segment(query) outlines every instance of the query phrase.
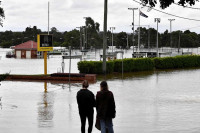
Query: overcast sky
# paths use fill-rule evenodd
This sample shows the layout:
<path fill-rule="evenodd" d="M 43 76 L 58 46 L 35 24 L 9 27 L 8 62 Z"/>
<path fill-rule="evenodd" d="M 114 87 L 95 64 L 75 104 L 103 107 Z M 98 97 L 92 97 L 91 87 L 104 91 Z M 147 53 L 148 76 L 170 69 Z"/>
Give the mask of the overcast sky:
<path fill-rule="evenodd" d="M 4 28 L 0 27 L 0 31 L 10 30 L 15 31 L 23 31 L 27 27 L 31 26 L 36 26 L 44 31 L 47 31 L 47 27 L 48 21 L 47 22 L 48 1 L 50 1 L 50 27 L 56 27 L 60 31 L 68 31 L 73 29 L 76 27 L 84 25 L 84 21 L 83 17 L 92 17 L 95 21 L 100 23 L 100 28 L 102 31 L 103 26 L 104 0 L 2 0 L 2 7 L 4 8 L 6 17 L 4 21 Z M 128 7 L 142 7 L 137 3 L 136 3 L 131 0 L 108 0 L 108 28 L 112 26 L 116 27 L 115 32 L 119 32 L 123 31 L 128 32 L 132 32 L 130 26 L 132 22 L 132 11 L 128 10 Z M 150 17 L 147 18 L 141 17 L 141 25 L 149 25 L 154 28 L 156 28 L 156 23 L 154 22 L 154 18 L 161 18 L 161 22 L 159 25 L 159 31 L 162 32 L 169 28 L 170 25 L 168 19 L 173 18 L 177 19 L 173 23 L 173 30 L 186 29 L 192 27 L 200 26 L 200 21 L 191 21 L 173 17 L 158 12 L 153 10 L 147 13 L 147 7 L 140 10 Z M 200 19 L 200 10 L 197 10 L 185 8 L 175 5 L 174 5 L 162 11 L 184 17 L 195 19 Z M 135 13 L 135 24 L 138 25 L 139 14 L 137 10 Z M 191 29 L 191 31 L 200 33 L 200 27 Z M 200 7 L 200 3 L 198 3 L 193 7 Z M 157 6 L 156 9 L 163 10 L 158 7 Z"/>

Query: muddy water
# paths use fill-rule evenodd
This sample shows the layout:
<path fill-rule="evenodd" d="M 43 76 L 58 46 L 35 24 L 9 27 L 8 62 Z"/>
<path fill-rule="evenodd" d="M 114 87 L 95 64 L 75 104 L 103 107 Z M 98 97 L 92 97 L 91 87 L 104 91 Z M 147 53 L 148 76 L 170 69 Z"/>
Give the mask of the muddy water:
<path fill-rule="evenodd" d="M 145 72 L 124 74 L 123 80 L 121 75 L 107 75 L 109 88 L 114 93 L 117 109 L 117 115 L 114 121 L 114 129 L 116 133 L 177 133 L 200 132 L 200 81 L 200 69 L 190 69 L 186 70 L 165 71 Z M 1 99 L 0 104 L 0 132 L 5 133 L 80 133 L 80 119 L 78 113 L 78 107 L 76 101 L 76 93 L 81 87 L 80 83 L 75 84 L 71 84 L 71 88 L 66 84 L 47 83 L 47 89 L 44 82 L 18 82 L 2 81 L 0 88 L 0 95 Z M 11 69 L 11 73 L 16 74 L 24 73 L 25 74 L 40 74 L 43 70 L 42 66 L 43 60 L 31 60 L 9 59 L 3 57 L 0 61 L 0 73 L 5 73 Z M 49 58 L 49 73 L 56 72 L 61 62 L 60 57 Z M 101 76 L 97 82 L 97 83 L 90 85 L 89 89 L 95 94 L 99 89 L 99 85 L 101 80 Z M 73 72 L 78 72 L 77 67 L 74 67 Z M 98 131 L 94 128 L 93 133 L 98 133 Z M 72 62 L 76 65 L 76 60 Z"/>
<path fill-rule="evenodd" d="M 117 116 L 114 120 L 114 128 L 117 133 L 131 133 L 135 132 L 140 133 L 153 133 L 157 132 L 161 133 L 172 132 L 182 132 L 180 133 L 196 132 L 200 131 L 200 87 L 200 70 L 194 70 L 188 70 L 166 71 L 147 73 L 137 73 L 132 76 L 124 77 L 124 80 L 120 79 L 120 76 L 113 79 L 109 79 L 108 82 L 110 90 L 113 91 L 115 97 L 117 108 Z M 2 133 L 14 133 L 18 132 L 23 133 L 29 132 L 30 133 L 53 133 L 57 132 L 62 133 L 76 133 L 80 132 L 80 122 L 78 113 L 78 109 L 76 101 L 76 93 L 81 88 L 81 84 L 72 84 L 71 88 L 69 88 L 68 84 L 57 84 L 47 83 L 47 89 L 45 92 L 44 83 L 26 82 L 12 82 L 4 81 L 0 87 L 1 106 L 0 109 L 0 128 Z M 90 85 L 89 89 L 95 94 L 99 89 L 100 80 L 96 83 Z M 94 133 L 98 132 L 95 128 Z"/>

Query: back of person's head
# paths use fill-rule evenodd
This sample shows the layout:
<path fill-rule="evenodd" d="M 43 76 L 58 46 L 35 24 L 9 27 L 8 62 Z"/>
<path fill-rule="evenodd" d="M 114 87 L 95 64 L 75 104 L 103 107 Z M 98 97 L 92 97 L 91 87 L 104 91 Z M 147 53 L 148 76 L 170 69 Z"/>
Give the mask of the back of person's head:
<path fill-rule="evenodd" d="M 104 89 L 104 91 L 107 90 L 108 90 L 108 86 L 106 81 L 102 81 L 100 84 L 100 85 L 103 91 Z"/>
<path fill-rule="evenodd" d="M 82 84 L 82 87 L 87 89 L 89 86 L 89 84 L 87 80 L 84 80 Z"/>

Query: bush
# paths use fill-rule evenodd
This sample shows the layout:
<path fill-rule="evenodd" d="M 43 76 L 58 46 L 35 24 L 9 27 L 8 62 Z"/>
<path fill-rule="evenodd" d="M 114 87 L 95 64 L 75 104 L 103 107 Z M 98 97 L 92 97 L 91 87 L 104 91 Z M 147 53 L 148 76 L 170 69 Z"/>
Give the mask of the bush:
<path fill-rule="evenodd" d="M 81 72 L 79 73 L 94 74 L 100 74 L 104 73 L 102 71 L 102 61 L 80 61 L 82 62 L 78 62 L 78 70 Z M 107 63 L 106 61 L 107 73 L 112 73 L 113 71 L 114 65 L 113 61 L 108 61 Z"/>
<path fill-rule="evenodd" d="M 142 58 L 132 59 L 134 58 L 127 59 L 123 59 L 123 71 L 126 72 L 144 71 L 153 70 L 154 68 L 159 69 L 168 69 L 185 68 L 200 67 L 200 56 L 195 55 L 191 56 L 186 56 L 167 57 L 161 58 L 152 58 L 154 59 L 146 58 Z M 78 63 L 78 68 L 80 72 L 80 73 L 93 74 L 102 74 L 102 62 L 100 61 L 82 61 Z M 122 72 L 122 59 L 118 59 L 118 60 L 111 61 L 107 61 L 107 73 L 118 72 Z"/>
<path fill-rule="evenodd" d="M 152 59 L 154 60 L 155 68 L 158 69 L 172 69 L 181 68 L 185 68 L 200 67 L 200 56 L 195 55 L 191 56 L 187 56 L 188 55 L 184 56 L 179 56 L 173 57 L 157 58 Z"/>
<path fill-rule="evenodd" d="M 147 58 L 142 58 L 144 59 L 125 59 L 123 60 L 124 72 L 144 71 L 149 70 L 153 70 L 154 66 L 153 62 L 152 60 Z M 95 74 L 102 74 L 102 61 L 82 61 L 78 63 L 78 70 L 79 68 L 80 73 Z M 122 60 L 120 59 L 121 60 L 107 61 L 107 73 L 118 72 L 122 72 Z"/>
<path fill-rule="evenodd" d="M 123 71 L 125 72 L 129 72 L 142 71 L 153 70 L 154 68 L 154 63 L 151 59 L 147 58 L 141 58 L 135 59 L 129 58 L 131 59 L 124 59 L 123 62 Z M 115 60 L 114 63 L 114 72 L 122 72 L 122 60 Z"/>

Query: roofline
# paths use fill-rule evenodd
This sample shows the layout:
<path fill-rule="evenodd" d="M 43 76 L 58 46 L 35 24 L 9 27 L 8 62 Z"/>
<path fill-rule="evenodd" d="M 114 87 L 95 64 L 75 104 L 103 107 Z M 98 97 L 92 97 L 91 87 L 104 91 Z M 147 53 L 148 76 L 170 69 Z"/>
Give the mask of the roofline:
<path fill-rule="evenodd" d="M 37 50 L 37 48 L 12 48 L 15 50 Z"/>

